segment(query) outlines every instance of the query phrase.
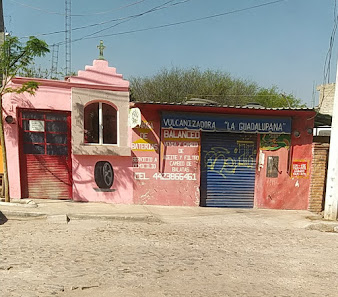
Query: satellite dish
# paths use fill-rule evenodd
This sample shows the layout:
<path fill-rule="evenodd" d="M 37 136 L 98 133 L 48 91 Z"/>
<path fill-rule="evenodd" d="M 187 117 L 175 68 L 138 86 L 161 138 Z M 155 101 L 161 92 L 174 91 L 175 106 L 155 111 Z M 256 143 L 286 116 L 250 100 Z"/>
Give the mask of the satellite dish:
<path fill-rule="evenodd" d="M 141 125 L 141 112 L 139 108 L 131 108 L 129 111 L 129 126 L 132 128 L 134 128 Z"/>

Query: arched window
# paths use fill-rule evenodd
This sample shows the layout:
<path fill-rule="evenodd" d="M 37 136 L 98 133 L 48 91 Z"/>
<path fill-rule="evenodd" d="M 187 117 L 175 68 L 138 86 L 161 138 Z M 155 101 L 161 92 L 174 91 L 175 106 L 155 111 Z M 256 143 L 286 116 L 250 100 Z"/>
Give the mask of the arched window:
<path fill-rule="evenodd" d="M 84 109 L 84 143 L 103 144 L 117 144 L 117 110 L 112 106 L 108 104 L 100 102 L 88 104 Z"/>

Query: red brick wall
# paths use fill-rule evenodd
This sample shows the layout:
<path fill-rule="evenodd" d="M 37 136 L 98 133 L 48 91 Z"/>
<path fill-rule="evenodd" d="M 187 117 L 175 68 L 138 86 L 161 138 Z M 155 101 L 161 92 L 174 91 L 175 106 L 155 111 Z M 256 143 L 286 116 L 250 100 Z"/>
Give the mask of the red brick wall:
<path fill-rule="evenodd" d="M 328 158 L 329 144 L 325 143 L 313 143 L 313 156 L 312 169 L 311 184 L 308 210 L 314 212 L 321 212 L 324 206 L 325 190 L 326 184 L 327 166 Z"/>

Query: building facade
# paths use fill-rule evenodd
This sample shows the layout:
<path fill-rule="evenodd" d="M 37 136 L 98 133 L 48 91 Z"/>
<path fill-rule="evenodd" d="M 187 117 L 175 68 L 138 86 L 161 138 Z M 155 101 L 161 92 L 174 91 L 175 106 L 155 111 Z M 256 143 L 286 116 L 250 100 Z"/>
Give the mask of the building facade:
<path fill-rule="evenodd" d="M 308 109 L 276 109 L 218 106 L 198 104 L 174 104 L 129 102 L 129 83 L 104 60 L 94 60 L 93 65 L 64 81 L 33 79 L 41 84 L 34 96 L 26 94 L 6 94 L 4 100 L 4 112 L 11 198 L 72 199 L 76 201 L 101 201 L 110 203 L 192 206 L 291 209 L 307 209 L 309 204 L 310 183 L 312 156 L 312 135 L 314 112 Z M 17 78 L 12 81 L 12 87 L 32 79 Z M 127 125 L 135 115 L 139 123 Z"/>
<path fill-rule="evenodd" d="M 79 71 L 78 76 L 69 78 L 65 81 L 33 79 L 41 85 L 34 96 L 27 94 L 6 94 L 4 100 L 4 107 L 5 119 L 13 118 L 12 123 L 5 123 L 6 137 L 6 145 L 8 157 L 8 169 L 10 185 L 10 194 L 12 198 L 43 198 L 72 199 L 76 201 L 104 201 L 118 203 L 131 203 L 133 195 L 132 172 L 129 139 L 130 132 L 127 124 L 129 108 L 129 82 L 124 80 L 121 75 L 117 74 L 115 68 L 108 66 L 108 62 L 104 60 L 95 60 L 92 66 L 87 66 L 85 71 Z M 96 184 L 94 174 L 96 164 L 102 160 L 109 162 L 114 164 L 115 176 L 114 184 L 118 191 L 100 188 Z M 27 78 L 17 78 L 12 81 L 13 87 L 28 80 Z M 102 174 L 102 167 L 98 174 Z"/>
<path fill-rule="evenodd" d="M 251 207 L 285 209 L 307 209 L 308 205 L 312 155 L 312 143 L 313 111 L 301 110 L 255 109 L 257 108 L 201 106 L 196 105 L 135 103 L 135 107 L 140 108 L 142 115 L 142 126 L 133 129 L 132 146 L 134 177 L 134 202 L 165 205 L 213 206 L 222 207 Z"/>

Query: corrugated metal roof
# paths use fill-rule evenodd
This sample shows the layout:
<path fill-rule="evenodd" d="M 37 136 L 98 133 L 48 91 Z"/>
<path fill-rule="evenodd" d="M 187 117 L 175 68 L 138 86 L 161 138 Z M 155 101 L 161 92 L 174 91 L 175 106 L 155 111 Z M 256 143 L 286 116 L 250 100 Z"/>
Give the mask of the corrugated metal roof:
<path fill-rule="evenodd" d="M 312 108 L 296 107 L 281 107 L 275 108 L 265 107 L 258 105 L 247 105 L 243 106 L 237 105 L 233 105 L 211 104 L 201 103 L 179 102 L 165 102 L 143 101 L 133 101 L 133 103 L 138 104 L 146 104 L 161 105 L 182 106 L 189 106 L 210 107 L 230 108 L 239 109 L 245 109 L 266 110 L 292 110 L 298 111 L 296 110 L 303 111 L 316 111 Z"/>

